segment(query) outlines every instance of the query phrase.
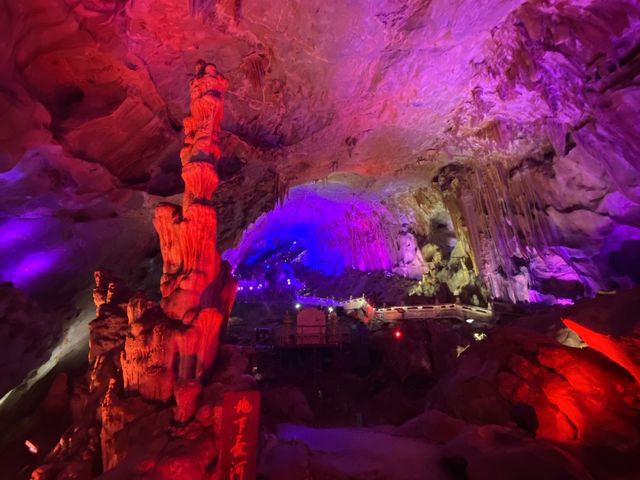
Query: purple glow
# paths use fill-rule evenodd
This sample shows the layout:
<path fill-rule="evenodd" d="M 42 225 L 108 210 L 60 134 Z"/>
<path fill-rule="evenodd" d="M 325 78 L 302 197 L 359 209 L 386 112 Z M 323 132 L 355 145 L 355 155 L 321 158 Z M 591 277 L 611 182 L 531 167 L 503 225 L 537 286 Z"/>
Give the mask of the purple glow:
<path fill-rule="evenodd" d="M 391 269 L 397 260 L 398 249 L 394 242 L 399 228 L 390 212 L 375 199 L 367 199 L 355 194 L 352 189 L 340 184 L 332 184 L 321 188 L 310 185 L 303 185 L 293 190 L 284 205 L 262 216 L 251 229 L 246 232 L 237 248 L 227 251 L 224 256 L 236 267 L 241 264 L 248 266 L 262 264 L 266 259 L 279 255 L 328 275 L 340 274 L 347 266 L 365 271 L 379 269 Z M 293 283 L 292 277 L 287 277 L 289 286 Z"/>
<path fill-rule="evenodd" d="M 17 182 L 22 179 L 26 175 L 22 168 L 18 165 L 12 169 L 6 172 L 0 173 L 0 183 L 5 183 L 12 184 Z"/>
<path fill-rule="evenodd" d="M 12 249 L 19 244 L 41 237 L 48 226 L 47 223 L 51 223 L 46 219 L 34 219 L 12 218 L 0 224 L 0 251 L 4 251 Z"/>
<path fill-rule="evenodd" d="M 558 305 L 573 305 L 574 303 L 575 302 L 571 299 L 565 298 L 559 298 L 554 302 Z"/>
<path fill-rule="evenodd" d="M 11 281 L 17 286 L 22 287 L 26 286 L 38 277 L 54 268 L 66 255 L 65 251 L 61 249 L 42 251 L 29 254 L 21 258 L 18 262 L 2 271 L 2 279 L 5 281 Z"/>

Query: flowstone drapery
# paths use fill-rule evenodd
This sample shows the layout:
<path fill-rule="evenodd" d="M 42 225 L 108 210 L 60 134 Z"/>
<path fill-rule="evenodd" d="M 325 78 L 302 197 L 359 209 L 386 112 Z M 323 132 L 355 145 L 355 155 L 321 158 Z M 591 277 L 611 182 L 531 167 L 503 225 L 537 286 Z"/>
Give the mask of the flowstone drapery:
<path fill-rule="evenodd" d="M 496 162 L 485 165 L 481 168 L 469 168 L 454 172 L 442 171 L 438 178 L 444 202 L 451 215 L 458 239 L 463 242 L 474 264 L 474 270 L 481 275 L 493 297 L 513 301 L 529 301 L 532 282 L 529 265 L 535 258 L 542 258 L 553 237 L 553 233 L 532 180 L 526 172 L 508 171 L 503 164 Z M 451 179 L 451 173 L 455 173 L 458 178 Z"/>

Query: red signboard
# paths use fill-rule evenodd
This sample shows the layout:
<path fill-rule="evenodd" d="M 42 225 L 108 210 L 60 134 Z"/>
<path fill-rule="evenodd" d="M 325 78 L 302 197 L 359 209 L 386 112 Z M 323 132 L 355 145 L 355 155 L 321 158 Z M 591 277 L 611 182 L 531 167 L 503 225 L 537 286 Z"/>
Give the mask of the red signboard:
<path fill-rule="evenodd" d="M 254 480 L 256 476 L 256 465 L 258 432 L 260 412 L 260 393 L 256 391 L 247 391 L 243 392 L 228 392 L 224 395 L 222 416 L 221 435 L 221 480 Z"/>

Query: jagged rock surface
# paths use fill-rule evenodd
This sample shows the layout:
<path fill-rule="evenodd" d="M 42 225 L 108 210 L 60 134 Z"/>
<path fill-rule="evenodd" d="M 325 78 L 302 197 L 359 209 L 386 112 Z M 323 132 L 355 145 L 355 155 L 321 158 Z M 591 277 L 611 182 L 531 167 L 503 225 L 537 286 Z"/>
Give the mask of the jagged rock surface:
<path fill-rule="evenodd" d="M 630 375 L 617 365 L 593 350 L 562 346 L 550 339 L 524 330 L 500 328 L 488 334 L 489 338 L 465 350 L 455 369 L 446 375 L 429 395 L 431 406 L 442 409 L 465 421 L 480 424 L 508 424 L 513 422 L 539 437 L 560 442 L 571 443 L 624 452 L 636 451 L 640 445 L 640 406 L 638 402 L 639 386 Z"/>
<path fill-rule="evenodd" d="M 381 202 L 394 192 L 430 189 L 427 209 L 443 203 L 455 229 L 461 256 L 473 264 L 462 269 L 449 262 L 439 270 L 469 278 L 446 282 L 450 291 L 480 276 L 493 296 L 512 301 L 568 301 L 606 289 L 621 289 L 638 282 L 640 241 L 638 114 L 638 3 L 634 0 L 504 0 L 468 0 L 329 2 L 192 2 L 168 0 L 22 0 L 2 0 L 0 18 L 3 35 L 1 84 L 0 185 L 2 192 L 0 278 L 44 300 L 61 325 L 68 315 L 51 300 L 67 301 L 88 286 L 87 275 L 101 264 L 126 269 L 141 265 L 147 279 L 155 240 L 149 213 L 156 203 L 147 193 L 167 195 L 181 191 L 198 167 L 179 175 L 180 120 L 190 108 L 183 84 L 196 57 L 213 57 L 231 84 L 227 115 L 220 128 L 219 197 L 215 201 L 220 221 L 220 245 L 230 246 L 261 213 L 268 210 L 294 186 L 348 172 L 357 174 L 359 184 L 378 176 L 387 183 Z M 126 319 L 134 331 L 152 338 L 151 324 L 167 325 L 165 334 L 178 338 L 173 320 L 182 326 L 183 314 L 199 301 L 193 293 L 212 279 L 204 275 L 187 288 L 167 282 L 168 291 L 178 292 L 167 307 L 170 319 L 137 303 Z M 27 371 L 41 362 L 60 335 L 58 329 L 34 321 L 32 336 L 42 338 L 45 349 L 24 361 Z M 21 375 L 11 363 L 4 388 L 13 388 Z M 96 352 L 118 343 L 118 334 L 95 342 Z M 422 266 L 418 255 L 402 257 L 401 268 Z M 188 219 L 186 204 L 182 214 L 167 206 L 164 218 Z M 210 174 L 197 189 L 210 192 L 216 182 Z M 214 224 L 205 207 L 191 217 Z M 586 341 L 605 351 L 598 338 L 583 331 Z M 589 328 L 617 340 L 630 335 Z M 438 271 L 424 291 L 434 292 Z M 416 211 L 411 227 L 419 223 L 422 212 Z M 190 395 L 184 394 L 184 407 L 187 416 Z M 63 336 L 59 346 L 64 350 L 70 339 Z M 170 361 L 157 352 L 159 364 Z M 84 314 L 70 323 L 82 325 Z M 380 244 L 397 240 L 385 235 Z M 186 131 L 196 141 L 194 128 Z"/>
<path fill-rule="evenodd" d="M 220 160 L 218 131 L 223 112 L 222 94 L 228 85 L 211 64 L 199 61 L 191 85 L 193 115 L 184 120 L 187 134 L 182 152 L 183 172 L 186 188 L 182 207 L 166 204 L 157 206 L 154 224 L 159 234 L 164 265 L 160 288 L 162 297 L 159 307 L 142 292 L 133 294 L 109 271 L 97 271 L 94 275 L 96 285 L 93 294 L 97 318 L 90 323 L 88 391 L 83 392 L 75 424 L 62 437 L 60 447 L 50 453 L 45 464 L 33 472 L 32 479 L 60 479 L 71 474 L 80 479 L 91 478 L 96 470 L 109 471 L 128 461 L 123 468 L 129 475 L 146 475 L 145 471 L 154 470 L 153 478 L 161 478 L 169 472 L 193 478 L 205 478 L 208 465 L 217 455 L 216 431 L 212 428 L 205 429 L 200 421 L 212 422 L 213 409 L 221 402 L 221 385 L 213 384 L 213 391 L 203 391 L 204 374 L 210 373 L 218 352 L 221 331 L 231 312 L 237 285 L 228 263 L 221 262 L 216 246 L 216 217 L 212 199 L 218 179 L 214 164 Z M 168 434 L 171 419 L 180 424 Z M 176 406 L 156 406 L 175 399 Z M 151 458 L 136 458 L 138 450 Z M 144 448 L 133 449 L 139 441 Z M 188 423 L 195 415 L 199 420 Z M 152 459 L 159 463 L 149 465 Z M 175 447 L 176 455 L 170 453 Z"/>

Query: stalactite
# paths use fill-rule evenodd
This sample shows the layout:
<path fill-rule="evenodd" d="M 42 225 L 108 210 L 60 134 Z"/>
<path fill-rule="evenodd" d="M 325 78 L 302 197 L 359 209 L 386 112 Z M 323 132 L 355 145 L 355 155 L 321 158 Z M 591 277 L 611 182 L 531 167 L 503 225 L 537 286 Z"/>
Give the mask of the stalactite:
<path fill-rule="evenodd" d="M 242 68 L 245 76 L 250 82 L 255 89 L 262 91 L 265 76 L 269 67 L 269 59 L 263 54 L 254 51 L 243 59 Z"/>
<path fill-rule="evenodd" d="M 290 185 L 290 181 L 282 176 L 277 172 L 275 172 L 274 177 L 273 195 L 276 200 L 276 206 L 282 206 L 289 195 Z"/>
<path fill-rule="evenodd" d="M 240 21 L 242 17 L 242 0 L 235 0 L 234 3 L 234 20 L 237 25 Z"/>
<path fill-rule="evenodd" d="M 513 301 L 526 300 L 526 285 L 517 285 L 516 277 L 522 283 L 528 282 L 529 271 L 525 272 L 514 261 L 515 257 L 528 264 L 533 254 L 541 256 L 552 240 L 552 233 L 545 214 L 540 207 L 541 202 L 535 191 L 528 171 L 517 171 L 511 176 L 502 163 L 496 161 L 464 172 L 458 180 L 442 182 L 446 187 L 443 191 L 443 201 L 451 213 L 457 235 L 468 240 L 474 267 L 483 277 L 494 297 L 507 298 Z"/>

